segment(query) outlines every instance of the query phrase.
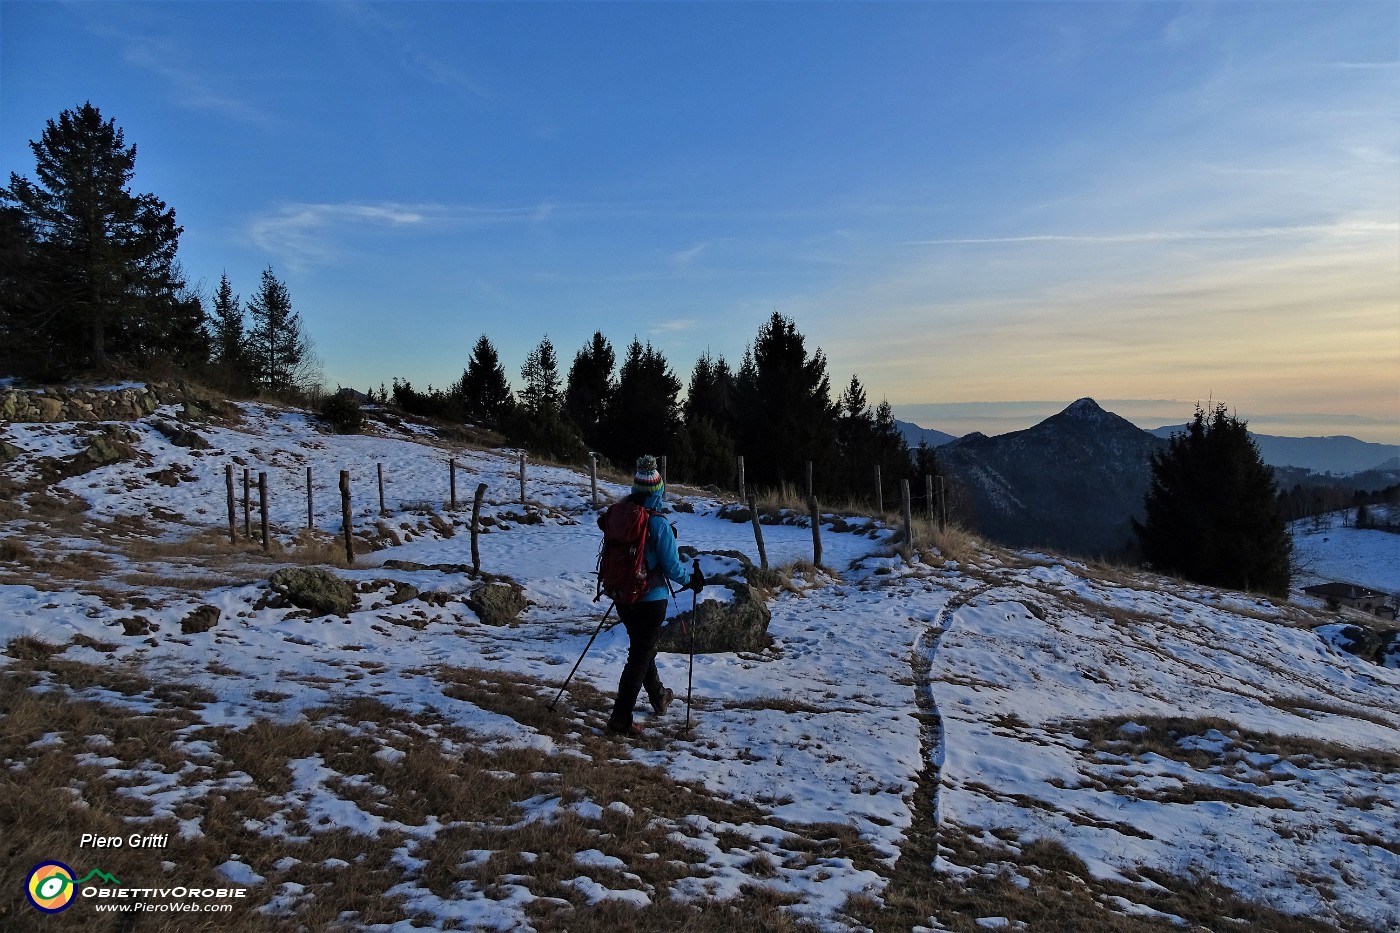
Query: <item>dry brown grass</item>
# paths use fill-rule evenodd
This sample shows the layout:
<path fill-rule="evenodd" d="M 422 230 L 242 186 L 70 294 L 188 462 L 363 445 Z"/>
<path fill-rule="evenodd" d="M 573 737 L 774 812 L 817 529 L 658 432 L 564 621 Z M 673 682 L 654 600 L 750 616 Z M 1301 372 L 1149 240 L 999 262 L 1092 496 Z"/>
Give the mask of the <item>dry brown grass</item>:
<path fill-rule="evenodd" d="M 13 663 L 0 682 L 0 759 L 22 765 L 0 771 L 0 825 L 6 825 L 0 883 L 19 888 L 29 867 L 46 858 L 61 858 L 80 870 L 98 867 L 134 885 L 170 881 L 162 861 L 175 862 L 181 882 L 222 883 L 216 868 L 233 854 L 268 882 L 250 889 L 251 898 L 208 928 L 240 931 L 315 929 L 431 920 L 385 892 L 407 879 L 396 853 L 407 846 L 425 867 L 407 876 L 439 896 L 458 899 L 468 889 L 503 898 L 518 884 L 540 899 L 526 909 L 535 929 L 585 932 L 624 929 L 797 931 L 799 924 L 782 908 L 796 899 L 762 885 L 779 879 L 779 863 L 748 837 L 721 832 L 721 845 L 748 863 L 755 883 L 726 903 L 687 904 L 667 894 L 676 882 L 708 871 L 677 833 L 692 813 L 739 825 L 768 820 L 760 810 L 723 800 L 620 756 L 617 742 L 587 734 L 580 755 L 551 755 L 532 748 L 481 748 L 464 732 L 431 711 L 411 713 L 368 697 L 348 695 L 292 724 L 259 720 L 241 729 L 199 726 L 188 706 L 202 698 L 198 689 L 131 680 L 123 690 L 156 704 L 150 713 L 78 698 L 71 692 L 111 681 L 110 671 L 63 660 L 61 647 L 29 639 L 8 646 Z M 546 712 L 540 688 L 506 675 L 452 668 L 448 691 L 537 723 L 563 742 L 580 727 L 576 714 Z M 387 823 L 370 837 L 318 820 L 292 802 L 293 763 L 315 758 L 337 774 L 324 787 Z M 785 868 L 801 868 L 837 851 L 873 867 L 871 855 L 848 827 L 800 827 Z M 179 780 L 189 797 L 174 805 L 176 818 L 198 818 L 202 835 L 185 840 L 169 816 L 156 817 L 147 795 L 121 793 L 146 781 L 138 772 L 175 774 L 192 761 L 198 766 Z M 166 849 L 76 850 L 81 833 L 124 837 L 134 831 L 171 834 Z M 647 890 L 653 903 L 641 909 L 614 901 L 591 906 L 570 881 L 584 874 L 611 888 Z M 98 932 L 129 929 L 130 916 L 100 914 L 81 902 L 67 916 Z M 286 917 L 257 911 L 284 884 L 302 885 L 309 894 Z M 143 915 L 139 929 L 160 932 L 191 929 L 189 914 Z M 633 879 L 614 869 L 578 865 L 572 853 L 593 848 L 622 860 Z M 553 819 L 525 821 L 519 801 L 554 799 L 565 807 Z M 570 812 L 569 803 L 625 801 L 629 807 L 604 809 L 600 819 Z M 117 762 L 77 763 L 91 736 L 104 736 L 99 753 Z M 0 908 L 0 926 L 32 919 L 20 907 Z M 464 866 L 464 851 L 490 850 L 490 858 Z M 180 737 L 209 750 L 193 756 L 175 743 Z M 81 785 L 83 804 L 53 790 Z M 216 793 L 196 788 L 205 781 L 226 782 Z M 37 693 L 28 688 L 44 678 L 51 688 Z M 432 831 L 431 817 L 456 825 Z M 397 823 L 424 834 L 417 843 Z M 266 824 L 286 827 L 271 835 L 259 831 Z"/>
<path fill-rule="evenodd" d="M 1358 748 L 1301 736 L 1261 733 L 1241 728 L 1228 720 L 1212 717 L 1189 718 L 1177 717 L 1110 717 L 1073 722 L 1065 728 L 1085 741 L 1087 749 L 1137 757 L 1150 753 L 1186 763 L 1197 769 L 1234 762 L 1250 754 L 1274 755 L 1304 767 L 1346 767 L 1373 771 L 1379 774 L 1393 774 L 1400 770 L 1400 752 L 1377 749 Z M 1185 738 L 1204 735 L 1212 729 L 1231 739 L 1232 748 L 1222 757 L 1200 748 L 1183 748 L 1179 742 Z M 1122 727 L 1130 722 L 1142 728 L 1124 732 Z"/>

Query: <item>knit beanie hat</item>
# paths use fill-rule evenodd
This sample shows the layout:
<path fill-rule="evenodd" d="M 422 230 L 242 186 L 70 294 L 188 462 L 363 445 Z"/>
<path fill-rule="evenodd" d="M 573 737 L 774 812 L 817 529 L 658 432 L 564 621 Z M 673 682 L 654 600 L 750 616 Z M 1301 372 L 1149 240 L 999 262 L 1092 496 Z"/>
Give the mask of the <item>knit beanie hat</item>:
<path fill-rule="evenodd" d="M 665 486 L 655 457 L 646 454 L 637 460 L 632 492 L 648 495 L 661 494 Z"/>

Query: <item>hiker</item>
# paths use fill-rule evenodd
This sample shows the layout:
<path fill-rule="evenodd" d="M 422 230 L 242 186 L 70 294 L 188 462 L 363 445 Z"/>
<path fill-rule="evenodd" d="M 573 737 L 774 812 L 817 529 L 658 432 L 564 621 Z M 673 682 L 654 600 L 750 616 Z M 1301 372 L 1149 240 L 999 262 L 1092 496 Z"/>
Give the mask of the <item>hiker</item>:
<path fill-rule="evenodd" d="M 629 635 L 628 658 L 621 675 L 614 709 L 608 723 L 609 731 L 638 735 L 642 730 L 633 722 L 633 711 L 641 689 L 645 688 L 653 710 L 661 716 L 674 698 L 674 692 L 661 683 L 655 661 L 669 590 L 668 579 L 698 592 L 704 586 L 700 571 L 688 572 L 680 560 L 673 528 L 659 512 L 663 501 L 664 483 L 655 458 L 649 455 L 638 458 L 631 494 L 598 517 L 599 528 L 604 528 L 608 511 L 626 502 L 648 510 L 645 550 L 646 590 L 633 602 L 614 600 L 619 616 Z"/>

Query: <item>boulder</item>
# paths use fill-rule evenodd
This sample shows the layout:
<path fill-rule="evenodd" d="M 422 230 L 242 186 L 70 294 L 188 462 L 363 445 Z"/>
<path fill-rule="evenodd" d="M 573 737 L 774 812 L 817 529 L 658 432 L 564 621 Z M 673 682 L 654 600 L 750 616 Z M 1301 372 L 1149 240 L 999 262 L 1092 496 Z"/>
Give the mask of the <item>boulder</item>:
<path fill-rule="evenodd" d="M 132 616 L 117 620 L 122 626 L 124 631 L 124 635 L 135 637 L 144 636 L 150 634 L 152 630 L 149 620 L 143 616 Z"/>
<path fill-rule="evenodd" d="M 1379 633 L 1358 625 L 1341 623 L 1334 623 L 1317 627 L 1314 632 L 1338 649 L 1370 661 L 1378 661 L 1385 646 L 1385 638 Z"/>
<path fill-rule="evenodd" d="M 181 620 L 181 629 L 184 634 L 202 633 L 207 631 L 215 626 L 219 620 L 221 614 L 219 608 L 205 604 L 194 609 Z"/>
<path fill-rule="evenodd" d="M 757 653 L 768 647 L 773 642 L 767 631 L 772 614 L 757 591 L 745 582 L 725 579 L 706 583 L 728 587 L 734 597 L 729 602 L 699 601 L 694 621 L 689 611 L 683 612 L 662 628 L 658 651 L 686 654 L 692 650 L 697 654 L 731 652 Z M 693 627 L 693 650 L 689 632 L 682 634 L 682 624 Z"/>
<path fill-rule="evenodd" d="M 480 584 L 473 588 L 465 601 L 468 607 L 475 612 L 483 623 L 496 626 L 504 626 L 512 624 L 528 605 L 523 588 L 515 582 L 506 580 L 492 580 Z"/>
<path fill-rule="evenodd" d="M 35 399 L 35 403 L 38 410 L 40 422 L 56 422 L 62 420 L 64 406 L 61 400 L 50 396 L 40 396 Z"/>
<path fill-rule="evenodd" d="M 1377 663 L 1384 667 L 1400 669 L 1400 632 L 1391 631 L 1382 636 L 1382 642 L 1377 652 L 1376 659 Z"/>
<path fill-rule="evenodd" d="M 4 441 L 0 441 L 0 464 L 7 463 L 17 458 L 24 452 L 22 449 Z"/>
<path fill-rule="evenodd" d="M 355 607 L 356 599 L 352 586 L 334 574 L 319 568 L 294 567 L 277 570 L 270 579 L 271 588 L 293 605 L 320 615 L 348 615 Z"/>
<path fill-rule="evenodd" d="M 126 429 L 114 426 L 108 426 L 101 432 L 89 438 L 85 450 L 80 456 L 93 466 L 99 466 L 137 458 L 137 454 L 133 444 L 137 439 Z"/>
<path fill-rule="evenodd" d="M 153 421 L 153 427 L 170 441 L 171 445 L 199 450 L 211 449 L 212 445 L 198 433 L 161 420 Z"/>

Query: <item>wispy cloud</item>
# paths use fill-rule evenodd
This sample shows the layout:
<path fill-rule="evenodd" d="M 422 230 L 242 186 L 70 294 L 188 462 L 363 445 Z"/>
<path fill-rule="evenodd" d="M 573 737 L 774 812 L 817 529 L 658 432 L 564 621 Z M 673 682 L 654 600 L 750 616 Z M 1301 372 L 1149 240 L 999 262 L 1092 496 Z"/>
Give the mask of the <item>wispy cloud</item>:
<path fill-rule="evenodd" d="M 698 325 L 698 320 L 687 318 L 660 322 L 648 329 L 648 333 L 658 336 L 677 333 L 689 330 Z"/>
<path fill-rule="evenodd" d="M 413 29 L 410 25 L 384 14 L 381 8 L 358 2 L 338 2 L 329 4 L 328 9 L 342 14 L 365 35 L 385 47 L 403 70 L 433 84 L 455 90 L 472 97 L 488 100 L 493 96 L 482 84 L 458 67 L 429 52 L 413 36 Z"/>
<path fill-rule="evenodd" d="M 338 255 L 340 243 L 346 235 L 375 231 L 421 228 L 442 218 L 448 212 L 439 205 L 381 203 L 377 204 L 327 204 L 300 203 L 285 205 L 270 215 L 256 218 L 248 224 L 248 236 L 257 247 L 280 257 L 291 265 L 304 267 L 328 261 Z"/>
<path fill-rule="evenodd" d="M 337 260 L 356 238 L 399 233 L 431 233 L 444 235 L 472 227 L 508 224 L 532 225 L 548 221 L 553 212 L 548 205 L 486 206 L 456 204 L 376 202 L 310 203 L 297 202 L 282 205 L 246 223 L 246 234 L 255 246 L 302 268 Z"/>
<path fill-rule="evenodd" d="M 98 13 L 107 14 L 115 5 L 74 4 L 69 7 L 80 12 L 87 31 L 117 45 L 125 61 L 156 76 L 177 106 L 195 110 L 209 111 L 246 123 L 267 126 L 276 123 L 272 115 L 245 98 L 221 89 L 220 84 L 233 85 L 233 80 L 222 81 L 208 63 L 192 61 L 189 46 L 173 36 L 161 34 L 160 26 L 154 23 L 139 25 L 130 21 L 120 23 L 108 18 L 98 18 Z"/>

